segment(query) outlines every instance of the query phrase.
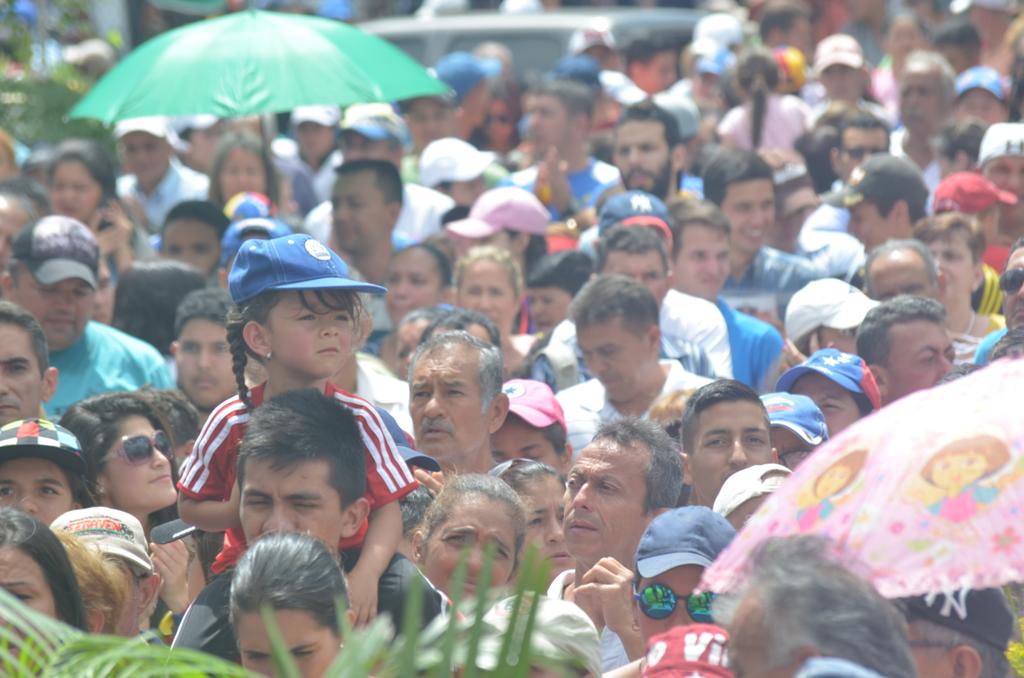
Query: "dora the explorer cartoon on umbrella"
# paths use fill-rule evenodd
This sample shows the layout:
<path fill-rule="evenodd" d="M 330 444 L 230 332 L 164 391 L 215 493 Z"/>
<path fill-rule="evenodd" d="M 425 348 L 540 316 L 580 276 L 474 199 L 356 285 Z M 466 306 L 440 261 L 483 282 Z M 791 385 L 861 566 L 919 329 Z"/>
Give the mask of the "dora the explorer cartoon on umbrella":
<path fill-rule="evenodd" d="M 798 501 L 797 522 L 801 530 L 805 532 L 827 518 L 852 495 L 852 489 L 866 461 L 867 450 L 859 449 L 845 455 L 830 466 L 807 485 L 801 493 Z"/>
<path fill-rule="evenodd" d="M 1011 457 L 1006 442 L 992 435 L 984 434 L 956 440 L 945 445 L 936 452 L 922 468 L 919 479 L 923 481 L 911 492 L 925 504 L 929 513 L 953 522 L 961 522 L 969 519 L 985 505 L 992 503 L 1006 487 L 1024 475 L 1024 466 L 1019 462 L 1012 468 L 1006 469 Z"/>

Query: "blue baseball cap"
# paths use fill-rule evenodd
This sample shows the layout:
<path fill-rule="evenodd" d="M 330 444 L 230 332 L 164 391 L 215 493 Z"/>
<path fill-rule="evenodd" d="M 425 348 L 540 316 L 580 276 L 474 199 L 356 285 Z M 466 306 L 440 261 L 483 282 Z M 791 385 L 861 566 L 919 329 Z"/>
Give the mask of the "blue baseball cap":
<path fill-rule="evenodd" d="M 695 67 L 697 72 L 703 74 L 710 74 L 718 76 L 722 76 L 736 61 L 736 56 L 730 49 L 722 48 L 717 50 L 714 54 L 701 56 L 697 60 Z"/>
<path fill-rule="evenodd" d="M 981 89 L 990 93 L 1002 102 L 1006 103 L 1006 91 L 1001 77 L 998 71 L 991 67 L 979 65 L 968 69 L 961 73 L 956 79 L 956 94 L 958 98 L 970 90 L 975 89 Z"/>
<path fill-rule="evenodd" d="M 268 290 L 298 290 L 331 289 L 378 294 L 384 294 L 388 291 L 381 286 L 354 280 L 348 277 L 348 267 L 339 256 L 310 235 L 294 234 L 267 240 L 254 239 L 246 241 L 240 249 L 228 277 L 229 290 L 233 301 L 238 305 Z"/>
<path fill-rule="evenodd" d="M 636 570 L 642 578 L 651 578 L 677 567 L 689 565 L 708 567 L 729 544 L 737 532 L 726 519 L 705 506 L 689 506 L 671 510 L 661 514 L 651 521 L 641 537 L 636 555 Z"/>
<path fill-rule="evenodd" d="M 865 410 L 878 410 L 881 406 L 880 393 L 873 375 L 863 359 L 859 356 L 842 352 L 834 348 L 826 348 L 815 352 L 803 363 L 790 369 L 780 376 L 776 384 L 776 391 L 788 392 L 799 379 L 809 373 L 816 373 L 826 377 L 853 394 L 855 398 L 866 405 Z"/>
<path fill-rule="evenodd" d="M 424 453 L 402 444 L 396 446 L 399 453 L 408 466 L 421 468 L 430 472 L 437 472 L 441 471 L 441 467 L 438 461 L 433 457 Z"/>
<path fill-rule="evenodd" d="M 447 54 L 438 61 L 434 69 L 436 76 L 453 90 L 456 102 L 461 103 L 470 92 L 485 79 L 496 77 L 501 71 L 501 63 L 496 59 L 483 59 L 466 52 L 460 51 Z"/>
<path fill-rule="evenodd" d="M 567 80 L 580 83 L 594 90 L 599 91 L 603 89 L 601 79 L 601 68 L 597 60 L 587 55 L 565 56 L 557 62 L 552 70 L 547 73 L 545 77 L 549 80 Z"/>
<path fill-rule="evenodd" d="M 226 267 L 231 260 L 236 256 L 243 243 L 249 239 L 270 239 L 292 234 L 292 230 L 283 222 L 275 218 L 266 217 L 243 218 L 230 224 L 223 235 L 221 243 L 221 256 L 220 265 Z"/>
<path fill-rule="evenodd" d="M 664 202 L 655 195 L 642 191 L 634 190 L 617 194 L 606 201 L 599 213 L 598 234 L 602 235 L 615 225 L 638 226 L 650 226 L 656 228 L 666 239 L 668 248 L 671 252 L 672 236 L 669 225 L 670 219 L 668 210 Z"/>
<path fill-rule="evenodd" d="M 766 408 L 771 426 L 784 428 L 792 432 L 809 445 L 818 445 L 828 439 L 827 425 L 822 412 L 815 402 L 807 396 L 787 393 L 769 393 L 761 396 L 762 402 Z"/>

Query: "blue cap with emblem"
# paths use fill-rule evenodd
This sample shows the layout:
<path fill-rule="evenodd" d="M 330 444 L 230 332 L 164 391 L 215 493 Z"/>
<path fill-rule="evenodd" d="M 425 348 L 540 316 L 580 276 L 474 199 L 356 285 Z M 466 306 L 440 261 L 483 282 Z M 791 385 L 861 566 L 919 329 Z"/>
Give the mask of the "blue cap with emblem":
<path fill-rule="evenodd" d="M 233 301 L 237 304 L 245 302 L 268 290 L 300 290 L 333 289 L 374 294 L 384 294 L 388 291 L 381 286 L 350 279 L 346 265 L 339 256 L 317 240 L 305 234 L 294 234 L 267 240 L 254 239 L 245 242 L 239 251 L 228 278 L 229 290 Z"/>

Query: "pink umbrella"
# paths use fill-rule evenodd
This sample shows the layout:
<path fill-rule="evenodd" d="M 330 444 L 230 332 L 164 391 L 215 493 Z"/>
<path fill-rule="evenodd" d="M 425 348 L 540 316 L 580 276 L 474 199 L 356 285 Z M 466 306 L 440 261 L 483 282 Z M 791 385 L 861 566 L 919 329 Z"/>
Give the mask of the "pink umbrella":
<path fill-rule="evenodd" d="M 705 574 L 702 586 L 717 592 L 729 591 L 743 579 L 748 555 L 766 538 L 811 533 L 831 538 L 839 555 L 853 571 L 872 582 L 883 596 L 894 598 L 940 591 L 998 586 L 1024 578 L 1024 360 L 1000 362 L 960 380 L 906 397 L 848 428 L 804 461 L 782 487 L 771 496 Z"/>

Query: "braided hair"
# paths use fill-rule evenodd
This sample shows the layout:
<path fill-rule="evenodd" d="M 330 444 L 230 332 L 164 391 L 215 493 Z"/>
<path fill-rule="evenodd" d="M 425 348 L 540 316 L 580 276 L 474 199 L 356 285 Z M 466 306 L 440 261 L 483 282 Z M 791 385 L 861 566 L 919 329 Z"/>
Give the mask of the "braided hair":
<path fill-rule="evenodd" d="M 266 358 L 254 352 L 244 339 L 244 328 L 250 322 L 266 324 L 272 309 L 281 299 L 281 291 L 267 290 L 238 305 L 228 313 L 226 325 L 228 344 L 232 359 L 232 370 L 235 377 L 239 398 L 248 410 L 254 409 L 245 377 L 246 365 L 250 357 L 258 362 L 263 363 Z M 351 315 L 358 336 L 358 325 L 365 310 L 358 294 L 344 290 L 326 289 L 318 289 L 298 292 L 302 305 L 313 312 L 319 312 L 325 308 L 331 311 L 348 311 Z M 314 295 L 317 306 L 314 307 L 307 295 Z"/>
<path fill-rule="evenodd" d="M 781 78 L 778 64 L 771 52 L 761 48 L 753 48 L 742 55 L 737 66 L 736 78 L 739 86 L 751 99 L 751 137 L 753 150 L 757 150 L 761 145 L 764 134 L 765 117 L 767 110 L 767 97 L 777 89 Z"/>

